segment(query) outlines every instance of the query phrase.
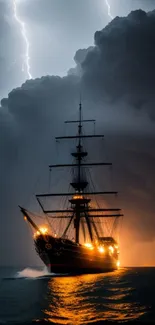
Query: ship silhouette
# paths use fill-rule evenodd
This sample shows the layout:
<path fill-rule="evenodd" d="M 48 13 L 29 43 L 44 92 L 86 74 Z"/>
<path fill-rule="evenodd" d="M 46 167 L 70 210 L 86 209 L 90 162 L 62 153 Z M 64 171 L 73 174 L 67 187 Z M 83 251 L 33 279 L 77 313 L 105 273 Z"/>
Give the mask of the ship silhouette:
<path fill-rule="evenodd" d="M 51 193 L 37 194 L 36 198 L 42 211 L 42 217 L 47 226 L 39 226 L 34 220 L 36 215 L 21 206 L 20 208 L 25 220 L 26 220 L 33 230 L 34 243 L 36 251 L 50 272 L 59 273 L 69 273 L 73 274 L 92 273 L 99 273 L 113 271 L 119 267 L 119 248 L 117 240 L 113 235 L 113 231 L 118 221 L 123 215 L 120 208 L 94 206 L 92 197 L 97 200 L 98 196 L 103 196 L 116 195 L 118 192 L 106 191 L 96 191 L 90 190 L 90 185 L 88 180 L 87 169 L 100 166 L 111 166 L 111 163 L 101 162 L 87 162 L 88 152 L 84 149 L 83 142 L 86 138 L 91 140 L 94 138 L 98 139 L 104 137 L 104 135 L 89 134 L 85 135 L 83 131 L 83 125 L 89 123 L 95 122 L 95 120 L 90 120 L 82 119 L 82 106 L 80 102 L 79 107 L 79 119 L 74 121 L 67 121 L 64 123 L 72 123 L 78 126 L 78 130 L 77 135 L 56 137 L 56 140 L 62 141 L 72 139 L 76 140 L 76 150 L 70 154 L 73 158 L 73 163 L 69 164 L 49 165 L 50 170 L 62 168 L 71 168 L 73 172 L 73 177 L 70 183 L 71 190 L 66 193 Z M 46 208 L 42 202 L 54 198 L 66 197 L 67 207 L 62 209 L 58 204 L 57 209 Z M 110 224 L 109 235 L 105 234 L 105 227 L 102 226 L 106 220 L 114 220 Z M 58 229 L 54 230 L 55 221 Z M 60 231 L 60 222 L 61 224 L 61 234 Z"/>

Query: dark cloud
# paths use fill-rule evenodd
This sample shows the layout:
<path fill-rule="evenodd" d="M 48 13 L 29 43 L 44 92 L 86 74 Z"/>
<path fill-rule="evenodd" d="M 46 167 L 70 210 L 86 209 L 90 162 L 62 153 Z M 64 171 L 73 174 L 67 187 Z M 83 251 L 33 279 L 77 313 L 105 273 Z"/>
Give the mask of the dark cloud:
<path fill-rule="evenodd" d="M 144 242 L 154 242 L 154 192 L 155 174 L 154 169 L 155 161 L 154 142 L 155 138 L 154 123 L 151 119 L 154 115 L 154 96 L 153 92 L 154 82 L 154 40 L 153 29 L 155 22 L 154 12 L 147 14 L 141 11 L 131 12 L 128 17 L 121 18 L 117 17 L 101 31 L 95 33 L 95 47 L 77 51 L 75 58 L 77 66 L 82 76 L 76 74 L 77 70 L 71 71 L 69 75 L 63 78 L 48 76 L 28 81 L 18 88 L 10 92 L 7 98 L 3 99 L 0 112 L 1 152 L 1 186 L 0 193 L 2 222 L 0 238 L 3 249 L 2 264 L 37 262 L 27 230 L 18 210 L 18 203 L 36 209 L 34 201 L 29 202 L 28 198 L 38 190 L 36 183 L 39 176 L 41 185 L 46 191 L 45 182 L 46 177 L 44 170 L 49 163 L 56 160 L 56 151 L 51 138 L 57 134 L 63 134 L 62 125 L 63 120 L 75 117 L 78 112 L 78 107 L 80 88 L 82 91 L 84 111 L 84 116 L 96 117 L 99 121 L 99 132 L 105 132 L 106 137 L 105 141 L 99 144 L 100 158 L 105 159 L 105 152 L 114 163 L 114 186 L 120 190 L 120 203 L 123 207 L 126 216 L 124 233 L 130 230 L 128 240 L 132 241 L 134 237 L 134 243 Z M 67 157 L 65 146 L 61 146 L 61 161 Z M 101 174 L 95 174 L 96 182 L 102 185 L 102 179 Z M 13 260 L 10 256 L 10 245 L 12 250 Z M 134 249 L 133 244 L 129 247 Z M 127 239 L 123 238 L 125 244 Z"/>
<path fill-rule="evenodd" d="M 18 204 L 25 205 L 32 203 L 33 210 L 36 207 L 33 201 L 34 191 L 34 185 L 37 179 L 41 177 L 42 186 L 44 186 L 43 176 L 46 178 L 47 167 L 55 154 L 55 149 L 52 144 L 52 138 L 58 131 L 61 132 L 61 124 L 71 109 L 71 106 L 76 99 L 78 84 L 78 79 L 72 76 L 65 78 L 47 76 L 39 79 L 28 81 L 19 88 L 13 90 L 9 95 L 7 99 L 2 99 L 2 107 L 0 111 L 0 150 L 1 154 L 0 167 L 1 181 L 0 194 L 1 198 L 0 203 L 1 217 L 0 224 L 0 238 L 3 256 L 1 263 L 7 264 L 32 263 L 33 263 L 30 244 L 31 240 L 18 209 Z M 14 258 L 9 257 L 10 247 L 10 242 Z M 26 257 L 18 258 L 22 251 Z M 34 256 L 35 263 L 38 261 Z M 27 250 L 27 244 L 30 249 Z"/>
<path fill-rule="evenodd" d="M 79 49 L 76 53 L 74 57 L 74 60 L 76 64 L 76 67 L 69 69 L 68 73 L 69 75 L 71 74 L 79 76 L 81 76 L 83 71 L 82 67 L 82 63 L 83 63 L 88 53 L 92 51 L 94 47 L 92 46 L 90 47 L 86 49 Z"/>
<path fill-rule="evenodd" d="M 141 10 L 133 11 L 126 17 L 117 17 L 102 30 L 95 33 L 95 48 L 89 52 L 82 64 L 83 74 L 83 80 L 89 93 L 92 89 L 92 96 L 95 96 L 101 100 L 108 99 L 112 101 L 118 101 L 122 100 L 138 109 L 144 108 L 149 110 L 151 116 L 154 117 L 153 107 L 151 103 L 155 100 L 154 92 L 155 76 L 155 63 L 154 59 L 155 55 L 155 37 L 154 33 L 155 25 L 155 11 L 148 13 L 148 14 Z"/>

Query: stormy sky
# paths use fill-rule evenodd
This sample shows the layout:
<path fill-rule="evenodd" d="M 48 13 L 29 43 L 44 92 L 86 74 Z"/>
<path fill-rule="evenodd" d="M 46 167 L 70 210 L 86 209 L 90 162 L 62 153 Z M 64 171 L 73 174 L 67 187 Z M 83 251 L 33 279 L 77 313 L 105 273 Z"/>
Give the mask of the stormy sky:
<path fill-rule="evenodd" d="M 36 208 L 31 198 L 38 188 L 38 184 L 44 185 L 46 176 L 43 171 L 50 162 L 56 162 L 56 148 L 51 137 L 62 132 L 63 119 L 76 117 L 79 99 L 79 94 L 81 89 L 85 117 L 96 118 L 98 122 L 98 127 L 97 131 L 105 133 L 105 142 L 99 144 L 100 158 L 108 157 L 114 164 L 114 185 L 120 192 L 119 204 L 123 207 L 125 216 L 121 236 L 121 258 L 124 265 L 155 265 L 155 220 L 154 216 L 155 206 L 155 147 L 155 97 L 154 93 L 155 79 L 155 0 L 109 0 L 111 7 L 111 13 L 114 18 L 111 22 L 104 0 L 96 0 L 66 0 L 23 0 L 17 1 L 21 19 L 26 23 L 27 34 L 30 44 L 30 66 L 33 79 L 27 80 L 26 71 L 22 72 L 22 66 L 25 48 L 19 27 L 13 16 L 12 1 L 0 1 L 0 94 L 1 98 L 0 119 L 0 177 L 1 181 L 0 194 L 0 264 L 5 265 L 35 265 L 40 263 L 33 249 L 31 237 L 18 209 L 18 204 L 33 208 Z M 66 157 L 65 150 L 62 146 L 59 160 Z M 102 183 L 101 175 L 97 174 L 95 179 Z"/>
<path fill-rule="evenodd" d="M 25 22 L 26 26 L 27 34 L 30 45 L 30 59 L 31 73 L 34 78 L 49 75 L 55 75 L 64 76 L 70 68 L 75 65 L 74 58 L 75 52 L 81 48 L 86 48 L 94 44 L 94 34 L 96 30 L 100 30 L 107 25 L 110 19 L 106 5 L 104 0 L 78 0 L 16 0 L 18 14 L 21 20 Z M 0 78 L 0 97 L 6 96 L 9 91 L 16 87 L 21 85 L 27 78 L 27 71 L 22 71 L 22 67 L 25 51 L 25 44 L 22 38 L 21 33 L 20 26 L 14 18 L 13 7 L 13 0 L 0 0 L 0 69 L 1 73 Z M 131 0 L 127 1 L 123 0 L 109 0 L 111 7 L 111 13 L 113 17 L 118 16 L 127 15 L 133 9 L 154 10 L 154 0 Z"/>

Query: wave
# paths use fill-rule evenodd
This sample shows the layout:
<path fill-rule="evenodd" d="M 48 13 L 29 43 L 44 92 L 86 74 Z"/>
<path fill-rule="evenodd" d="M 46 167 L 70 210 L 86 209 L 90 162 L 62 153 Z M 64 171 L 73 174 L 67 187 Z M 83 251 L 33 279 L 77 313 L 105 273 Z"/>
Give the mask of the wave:
<path fill-rule="evenodd" d="M 37 278 L 49 276 L 55 275 L 54 274 L 49 273 L 47 268 L 45 266 L 45 268 L 41 270 L 30 268 L 29 267 L 22 270 L 23 271 L 18 271 L 16 275 L 14 276 L 17 278 Z"/>

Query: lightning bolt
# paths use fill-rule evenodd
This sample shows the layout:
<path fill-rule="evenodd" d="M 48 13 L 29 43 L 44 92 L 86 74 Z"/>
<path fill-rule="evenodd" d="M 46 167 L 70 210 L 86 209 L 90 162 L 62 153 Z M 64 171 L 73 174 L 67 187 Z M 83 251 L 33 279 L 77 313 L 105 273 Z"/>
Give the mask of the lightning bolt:
<path fill-rule="evenodd" d="M 20 27 L 21 34 L 25 44 L 25 50 L 24 61 L 22 65 L 22 71 L 25 71 L 25 68 L 29 79 L 32 79 L 32 76 L 30 70 L 31 70 L 30 63 L 30 53 L 29 55 L 30 44 L 27 35 L 26 27 L 24 22 L 22 21 L 18 15 L 17 8 L 17 0 L 13 0 L 13 14 L 15 19 L 19 25 Z"/>
<path fill-rule="evenodd" d="M 111 19 L 115 19 L 114 18 L 111 13 L 111 8 L 109 3 L 108 0 L 105 0 L 105 3 L 108 9 L 108 15 Z"/>

